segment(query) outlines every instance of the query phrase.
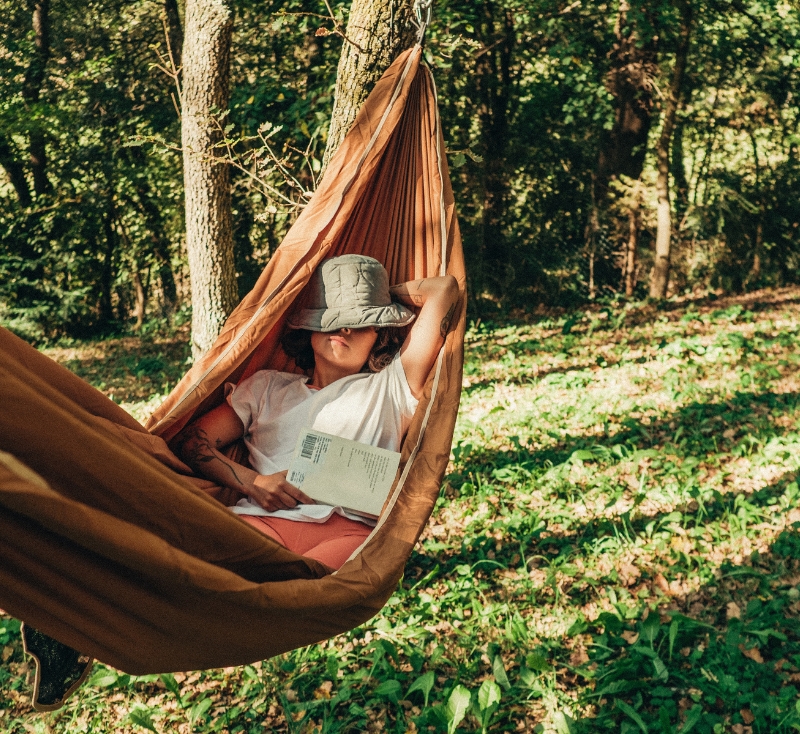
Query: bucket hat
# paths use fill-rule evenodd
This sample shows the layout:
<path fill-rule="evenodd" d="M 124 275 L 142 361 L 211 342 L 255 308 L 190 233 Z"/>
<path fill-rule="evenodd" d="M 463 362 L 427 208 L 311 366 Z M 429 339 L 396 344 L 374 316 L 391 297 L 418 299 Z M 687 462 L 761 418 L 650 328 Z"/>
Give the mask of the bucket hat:
<path fill-rule="evenodd" d="M 364 255 L 350 254 L 324 260 L 312 275 L 302 301 L 303 307 L 289 317 L 288 324 L 289 328 L 324 332 L 347 328 L 402 326 L 409 324 L 415 317 L 413 312 L 401 304 L 392 301 L 389 289 L 388 275 L 382 264 L 375 259 Z"/>

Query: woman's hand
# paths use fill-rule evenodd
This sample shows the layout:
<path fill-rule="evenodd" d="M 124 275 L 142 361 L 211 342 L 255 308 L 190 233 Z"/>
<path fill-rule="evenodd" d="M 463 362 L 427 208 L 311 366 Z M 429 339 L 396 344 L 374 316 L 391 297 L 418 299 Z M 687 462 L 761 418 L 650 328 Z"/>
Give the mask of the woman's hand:
<path fill-rule="evenodd" d="M 264 509 L 268 511 L 273 511 L 294 508 L 298 503 L 305 504 L 314 504 L 314 500 L 308 497 L 299 489 L 286 480 L 287 470 L 269 475 L 256 475 L 252 483 L 244 490 L 247 495 Z"/>

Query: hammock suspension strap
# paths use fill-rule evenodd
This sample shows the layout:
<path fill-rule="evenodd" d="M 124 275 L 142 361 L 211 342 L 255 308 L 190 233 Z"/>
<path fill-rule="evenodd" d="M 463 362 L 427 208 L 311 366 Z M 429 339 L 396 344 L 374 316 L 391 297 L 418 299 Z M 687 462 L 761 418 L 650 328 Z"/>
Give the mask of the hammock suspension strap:
<path fill-rule="evenodd" d="M 414 23 L 418 30 L 417 37 L 417 43 L 421 45 L 423 43 L 426 30 L 431 20 L 433 0 L 415 0 L 414 5 L 414 12 L 417 20 Z"/>

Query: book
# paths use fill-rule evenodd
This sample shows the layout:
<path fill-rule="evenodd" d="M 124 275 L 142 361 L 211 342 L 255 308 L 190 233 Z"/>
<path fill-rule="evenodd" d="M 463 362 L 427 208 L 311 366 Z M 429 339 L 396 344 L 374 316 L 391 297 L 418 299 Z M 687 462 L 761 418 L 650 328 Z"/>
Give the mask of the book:
<path fill-rule="evenodd" d="M 307 428 L 300 433 L 287 476 L 287 480 L 317 502 L 341 507 L 356 514 L 377 518 L 393 484 L 400 461 L 399 453 Z"/>

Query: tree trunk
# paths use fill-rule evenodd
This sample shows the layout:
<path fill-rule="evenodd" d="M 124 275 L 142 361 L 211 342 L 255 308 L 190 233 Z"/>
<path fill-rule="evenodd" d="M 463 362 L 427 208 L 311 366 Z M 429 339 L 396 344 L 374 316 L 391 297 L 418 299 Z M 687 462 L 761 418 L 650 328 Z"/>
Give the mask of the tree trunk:
<path fill-rule="evenodd" d="M 16 193 L 19 204 L 23 207 L 28 207 L 31 203 L 31 196 L 23 165 L 16 157 L 9 141 L 5 136 L 0 135 L 0 165 L 5 171 Z"/>
<path fill-rule="evenodd" d="M 646 155 L 648 136 L 652 121 L 653 91 L 651 80 L 656 72 L 656 42 L 651 33 L 642 38 L 636 29 L 628 0 L 620 0 L 615 27 L 615 43 L 610 53 L 611 67 L 606 78 L 606 86 L 613 99 L 614 118 L 612 128 L 602 137 L 594 181 L 595 204 L 600 210 L 604 209 L 609 182 L 612 177 L 622 175 L 638 180 L 641 175 Z"/>
<path fill-rule="evenodd" d="M 670 163 L 671 175 L 674 181 L 676 221 L 679 227 L 689 207 L 689 184 L 686 174 L 683 139 L 685 124 L 684 119 L 678 119 L 675 126 L 671 148 L 671 159 Z"/>
<path fill-rule="evenodd" d="M 328 163 L 349 130 L 363 102 L 375 84 L 399 53 L 413 45 L 415 38 L 415 28 L 410 22 L 413 17 L 412 0 L 353 0 L 345 34 L 348 38 L 344 42 L 338 67 L 334 103 L 326 148 L 323 160 L 323 168 Z"/>
<path fill-rule="evenodd" d="M 225 121 L 216 111 L 227 109 L 229 98 L 229 73 L 233 12 L 226 0 L 187 0 L 183 54 L 182 137 L 184 169 L 186 232 L 192 299 L 192 349 L 195 360 L 212 346 L 237 300 L 237 294 L 232 237 L 230 179 L 229 165 L 214 159 L 214 145 L 221 140 Z"/>
<path fill-rule="evenodd" d="M 650 24 L 645 23 L 641 32 L 636 25 L 636 19 L 647 11 L 633 12 L 629 0 L 619 0 L 614 32 L 614 44 L 609 53 L 610 67 L 605 80 L 606 87 L 611 95 L 614 114 L 611 129 L 601 136 L 596 167 L 592 177 L 592 202 L 585 232 L 585 250 L 589 263 L 589 296 L 594 299 L 596 287 L 594 272 L 598 243 L 604 228 L 609 197 L 609 183 L 613 178 L 623 175 L 638 181 L 642 175 L 646 154 L 648 137 L 652 122 L 653 88 L 651 81 L 656 72 L 657 44 Z M 629 225 L 638 221 L 638 213 L 629 212 Z M 626 245 L 626 259 L 630 242 L 630 232 Z M 628 272 L 625 268 L 624 274 L 627 280 Z"/>
<path fill-rule="evenodd" d="M 513 258 L 504 230 L 509 183 L 507 157 L 509 138 L 509 109 L 512 92 L 511 66 L 516 37 L 513 12 L 496 6 L 488 0 L 482 7 L 483 20 L 480 30 L 481 51 L 477 57 L 475 82 L 482 142 L 483 170 L 482 243 L 481 249 L 483 268 L 486 272 L 491 290 L 501 297 L 513 289 L 515 277 Z"/>
<path fill-rule="evenodd" d="M 165 17 L 169 47 L 176 69 L 180 69 L 182 63 L 183 41 L 183 33 L 177 0 L 164 0 L 164 17 Z"/>
<path fill-rule="evenodd" d="M 625 295 L 629 298 L 633 296 L 635 291 L 637 270 L 637 259 L 639 236 L 641 229 L 641 182 L 637 180 L 634 185 L 633 197 L 629 208 L 628 235 L 625 250 Z"/>
<path fill-rule="evenodd" d="M 658 299 L 666 298 L 669 277 L 672 231 L 671 205 L 669 191 L 670 147 L 677 111 L 681 97 L 690 44 L 692 20 L 691 0 L 676 0 L 681 16 L 680 36 L 676 52 L 675 63 L 664 115 L 662 130 L 657 145 L 657 173 L 656 190 L 658 199 L 657 212 L 657 231 L 655 247 L 655 260 L 650 283 L 650 297 Z"/>
<path fill-rule="evenodd" d="M 45 77 L 46 65 L 50 55 L 49 30 L 49 0 L 34 0 L 31 4 L 35 51 L 27 70 L 23 88 L 23 96 L 29 107 L 35 106 L 39 101 L 41 90 Z M 44 128 L 37 114 L 32 114 L 29 145 L 30 164 L 33 176 L 34 191 L 37 196 L 41 196 L 51 188 L 46 172 L 47 161 Z"/>

